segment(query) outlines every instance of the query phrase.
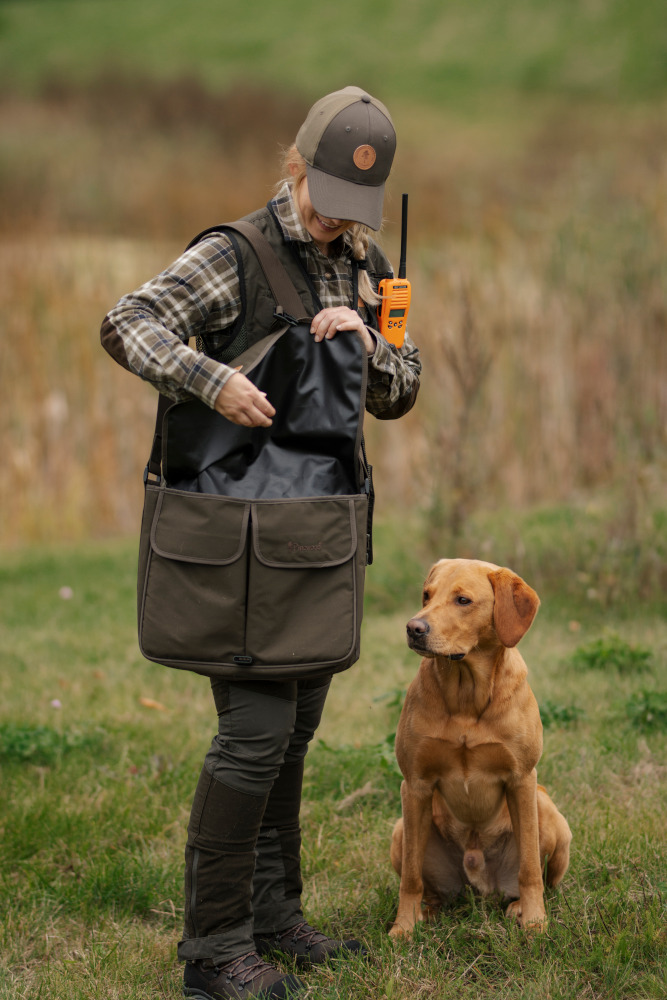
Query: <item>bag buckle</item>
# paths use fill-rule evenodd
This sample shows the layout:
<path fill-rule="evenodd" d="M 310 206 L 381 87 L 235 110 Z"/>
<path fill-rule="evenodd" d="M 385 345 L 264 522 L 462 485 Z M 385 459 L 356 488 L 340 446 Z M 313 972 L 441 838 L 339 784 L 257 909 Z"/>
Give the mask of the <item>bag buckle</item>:
<path fill-rule="evenodd" d="M 280 305 L 274 311 L 274 318 L 287 322 L 289 325 L 294 326 L 299 325 L 300 321 L 296 318 L 290 314 L 285 311 Z"/>
<path fill-rule="evenodd" d="M 144 485 L 149 484 L 149 475 L 151 475 L 148 463 L 144 469 L 143 478 Z M 154 480 L 150 480 L 150 485 L 161 485 L 161 475 L 156 475 Z"/>

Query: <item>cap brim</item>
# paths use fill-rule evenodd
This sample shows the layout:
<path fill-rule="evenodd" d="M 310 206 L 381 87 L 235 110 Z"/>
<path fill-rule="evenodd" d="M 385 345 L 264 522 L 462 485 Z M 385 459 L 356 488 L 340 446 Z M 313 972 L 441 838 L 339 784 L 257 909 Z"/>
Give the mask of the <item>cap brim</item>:
<path fill-rule="evenodd" d="M 376 231 L 380 229 L 382 224 L 385 183 L 375 186 L 360 184 L 339 178 L 307 165 L 307 176 L 309 197 L 315 211 L 328 218 L 361 223 Z"/>

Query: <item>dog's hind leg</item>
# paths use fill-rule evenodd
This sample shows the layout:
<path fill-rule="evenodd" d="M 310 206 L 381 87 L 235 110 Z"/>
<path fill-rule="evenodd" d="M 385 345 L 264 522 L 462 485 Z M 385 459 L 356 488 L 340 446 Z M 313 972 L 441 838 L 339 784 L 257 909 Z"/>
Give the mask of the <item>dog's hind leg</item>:
<path fill-rule="evenodd" d="M 569 865 L 570 845 L 572 836 L 568 823 L 546 791 L 542 786 L 538 786 L 538 806 L 540 854 L 544 880 L 547 886 L 553 887 L 558 885 L 562 879 Z"/>
<path fill-rule="evenodd" d="M 571 832 L 566 820 L 559 813 L 558 835 L 555 846 L 551 854 L 545 858 L 544 869 L 544 876 L 546 884 L 551 887 L 557 886 L 561 881 L 569 865 L 570 845 L 572 837 Z"/>

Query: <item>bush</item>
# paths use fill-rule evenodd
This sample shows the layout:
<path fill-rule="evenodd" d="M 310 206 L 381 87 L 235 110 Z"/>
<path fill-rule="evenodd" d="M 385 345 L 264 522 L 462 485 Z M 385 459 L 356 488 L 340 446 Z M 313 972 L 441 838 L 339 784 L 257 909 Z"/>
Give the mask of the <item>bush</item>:
<path fill-rule="evenodd" d="M 51 727 L 40 725 L 19 724 L 8 722 L 0 725 L 0 760 L 43 765 L 51 764 L 64 754 L 76 750 L 91 752 L 99 749 L 106 743 L 106 734 L 99 730 L 88 732 L 75 730 L 59 731 Z"/>
<path fill-rule="evenodd" d="M 577 722 L 577 720 L 585 715 L 584 710 L 575 705 L 560 705 L 547 700 L 539 705 L 541 720 L 544 728 L 564 727 Z"/>
<path fill-rule="evenodd" d="M 650 691 L 644 690 L 635 694 L 626 704 L 626 714 L 634 727 L 643 731 L 658 730 L 664 730 L 667 726 L 667 691 Z"/>
<path fill-rule="evenodd" d="M 651 669 L 652 652 L 644 647 L 630 645 L 616 635 L 611 635 L 596 640 L 584 646 L 578 647 L 572 655 L 570 662 L 575 668 L 592 669 L 614 669 L 623 674 L 628 674 Z"/>

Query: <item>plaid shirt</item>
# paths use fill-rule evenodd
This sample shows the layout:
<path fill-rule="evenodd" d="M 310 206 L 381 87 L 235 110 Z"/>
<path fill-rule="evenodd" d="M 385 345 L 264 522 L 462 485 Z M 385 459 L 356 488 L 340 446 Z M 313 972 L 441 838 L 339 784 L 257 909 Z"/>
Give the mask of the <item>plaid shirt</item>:
<path fill-rule="evenodd" d="M 182 402 L 194 395 L 211 407 L 234 369 L 190 347 L 188 340 L 205 334 L 209 351 L 228 339 L 223 335 L 240 315 L 242 303 L 236 256 L 232 243 L 224 233 L 206 238 L 178 258 L 171 266 L 135 291 L 123 297 L 106 318 L 102 330 L 104 344 L 116 359 L 172 399 Z M 333 248 L 334 256 L 323 255 L 298 217 L 287 182 L 270 204 L 286 241 L 295 243 L 323 307 L 353 305 L 352 266 L 345 252 L 344 236 Z M 367 410 L 380 416 L 413 391 L 421 370 L 418 351 L 407 334 L 400 350 L 387 343 L 379 333 L 368 326 L 377 344 L 374 354 L 369 356 Z"/>

